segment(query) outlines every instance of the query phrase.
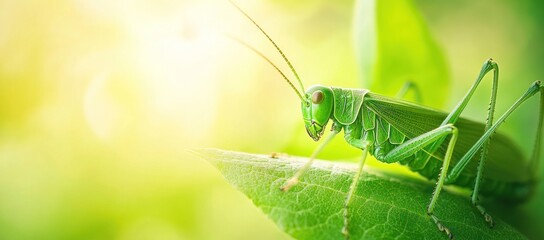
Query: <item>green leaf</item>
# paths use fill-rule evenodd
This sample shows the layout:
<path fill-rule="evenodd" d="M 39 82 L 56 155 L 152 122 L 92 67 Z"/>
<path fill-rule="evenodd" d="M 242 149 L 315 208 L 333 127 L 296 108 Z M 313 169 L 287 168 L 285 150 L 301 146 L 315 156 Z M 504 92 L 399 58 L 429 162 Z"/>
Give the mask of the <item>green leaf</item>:
<path fill-rule="evenodd" d="M 341 230 L 343 225 L 342 208 L 350 184 L 356 168 L 356 164 L 342 164 L 323 161 L 317 161 L 307 173 L 301 178 L 301 182 L 286 193 L 279 190 L 280 186 L 302 166 L 308 159 L 289 157 L 272 158 L 268 156 L 208 149 L 194 151 L 215 165 L 232 185 L 245 194 L 285 232 L 298 239 L 344 239 Z M 425 213 L 433 188 L 433 184 L 423 181 L 365 168 L 365 174 L 361 176 L 350 210 L 350 232 L 353 239 L 446 239 L 445 234 L 438 231 L 437 227 Z M 495 228 L 491 229 L 486 225 L 484 219 L 470 203 L 468 199 L 443 191 L 437 203 L 436 213 L 446 226 L 450 228 L 457 239 L 525 239 L 521 234 L 501 220 L 497 219 Z"/>
<path fill-rule="evenodd" d="M 378 1 L 372 0 L 357 0 L 354 23 L 355 43 L 356 54 L 360 68 L 360 76 L 364 86 L 377 93 L 391 96 L 396 94 L 406 81 L 413 81 L 419 88 L 425 105 L 438 108 L 443 106 L 447 99 L 449 83 L 449 76 L 444 57 L 440 48 L 432 37 L 423 18 L 410 0 L 382 0 Z"/>

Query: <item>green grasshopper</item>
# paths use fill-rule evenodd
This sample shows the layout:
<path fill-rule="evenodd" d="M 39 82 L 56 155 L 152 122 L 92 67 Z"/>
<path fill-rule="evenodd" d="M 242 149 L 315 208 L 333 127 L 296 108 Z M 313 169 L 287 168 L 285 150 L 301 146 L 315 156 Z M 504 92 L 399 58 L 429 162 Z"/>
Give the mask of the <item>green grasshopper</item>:
<path fill-rule="evenodd" d="M 479 203 L 479 195 L 514 201 L 522 201 L 530 196 L 536 184 L 537 163 L 540 157 L 544 102 L 544 87 L 540 81 L 534 82 L 529 88 L 498 120 L 494 121 L 499 73 L 499 66 L 491 58 L 485 61 L 475 82 L 455 108 L 449 114 L 400 99 L 407 89 L 418 90 L 412 85 L 406 85 L 397 98 L 388 97 L 373 93 L 366 89 L 352 89 L 314 85 L 305 91 L 303 84 L 293 66 L 278 46 L 260 26 L 247 14 L 235 5 L 264 35 L 271 42 L 287 64 L 298 81 L 302 90 L 298 90 L 294 85 L 276 65 L 260 52 L 247 44 L 241 42 L 269 62 L 284 78 L 301 100 L 302 113 L 307 133 L 313 140 L 318 141 L 322 135 L 328 122 L 332 120 L 331 133 L 312 154 L 308 162 L 281 187 L 281 191 L 288 191 L 310 167 L 315 158 L 321 151 L 336 135 L 343 130 L 346 142 L 362 151 L 362 156 L 347 195 L 343 208 L 343 216 L 344 222 L 342 232 L 349 239 L 349 207 L 368 154 L 385 163 L 399 163 L 429 179 L 435 179 L 437 183 L 426 211 L 439 230 L 443 232 L 452 240 L 453 234 L 439 219 L 433 212 L 442 189 L 445 184 L 463 187 L 472 187 L 471 201 L 491 228 L 494 224 L 493 219 Z M 534 148 L 531 158 L 527 160 L 509 138 L 495 131 L 523 102 L 540 92 L 539 115 Z M 491 97 L 486 123 L 476 122 L 460 117 L 482 79 L 489 71 L 493 71 L 493 81 Z M 484 175 L 484 164 L 487 170 Z"/>

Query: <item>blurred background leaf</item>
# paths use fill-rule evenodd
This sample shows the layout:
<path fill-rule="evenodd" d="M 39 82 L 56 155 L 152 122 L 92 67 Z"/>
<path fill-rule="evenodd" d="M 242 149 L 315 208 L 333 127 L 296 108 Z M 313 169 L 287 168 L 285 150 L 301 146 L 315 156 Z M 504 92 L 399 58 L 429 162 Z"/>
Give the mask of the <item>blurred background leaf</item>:
<path fill-rule="evenodd" d="M 255 28 L 226 1 L 199 0 L 129 1 L 91 1 L 69 0 L 45 1 L 0 1 L 0 239 L 252 239 L 283 239 L 288 238 L 245 197 L 230 187 L 209 164 L 185 152 L 186 148 L 209 146 L 248 152 L 280 152 L 308 156 L 316 145 L 303 130 L 298 99 L 275 71 L 251 52 L 217 33 L 223 31 L 241 37 L 280 63 L 280 58 Z M 438 43 L 444 49 L 452 80 L 443 110 L 447 111 L 465 94 L 486 58 L 493 57 L 502 67 L 497 112 L 503 112 L 534 80 L 543 78 L 544 49 L 542 45 L 544 20 L 542 1 L 430 1 L 413 1 Z M 259 1 L 239 0 L 239 4 L 265 28 L 294 63 L 306 86 L 317 84 L 361 88 L 353 46 L 354 1 Z M 508 215 L 522 232 L 535 239 L 544 238 L 539 224 L 543 221 L 544 185 L 540 184 L 535 198 L 519 207 L 518 215 Z M 532 145 L 537 112 L 535 100 L 525 106 L 502 127 L 528 154 Z M 491 84 L 486 80 L 465 115 L 483 121 Z M 360 153 L 339 138 L 320 158 L 332 160 L 354 158 Z M 500 214 L 500 207 L 492 213 Z M 440 99 L 423 99 L 427 102 Z"/>
<path fill-rule="evenodd" d="M 449 94 L 449 75 L 446 62 L 441 49 L 430 34 L 426 21 L 415 7 L 412 1 L 408 0 L 403 1 L 385 0 L 378 1 L 372 0 L 358 0 L 355 5 L 354 26 L 355 41 L 354 46 L 360 70 L 359 78 L 364 86 L 375 92 L 391 96 L 395 96 L 406 82 L 410 81 L 417 85 L 422 95 L 423 104 L 437 108 L 443 108 Z M 413 95 L 407 95 L 408 99 L 414 100 Z"/>

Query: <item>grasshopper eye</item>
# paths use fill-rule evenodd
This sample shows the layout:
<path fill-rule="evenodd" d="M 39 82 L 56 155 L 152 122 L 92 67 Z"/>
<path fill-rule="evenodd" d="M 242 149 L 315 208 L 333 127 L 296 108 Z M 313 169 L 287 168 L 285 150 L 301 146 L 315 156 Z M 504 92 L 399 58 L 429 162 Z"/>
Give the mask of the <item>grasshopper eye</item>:
<path fill-rule="evenodd" d="M 320 104 L 318 103 L 322 102 L 323 98 L 324 97 L 323 92 L 319 91 L 317 91 L 312 94 L 312 102 L 315 104 Z"/>

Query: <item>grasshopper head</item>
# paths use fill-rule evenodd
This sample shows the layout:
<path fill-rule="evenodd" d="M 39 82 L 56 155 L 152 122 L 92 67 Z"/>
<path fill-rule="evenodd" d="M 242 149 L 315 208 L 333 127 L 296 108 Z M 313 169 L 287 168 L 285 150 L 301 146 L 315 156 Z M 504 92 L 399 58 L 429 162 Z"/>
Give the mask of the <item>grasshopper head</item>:
<path fill-rule="evenodd" d="M 325 127 L 328 122 L 333 110 L 333 94 L 331 89 L 324 86 L 318 85 L 314 85 L 307 90 L 304 95 L 305 101 L 302 102 L 302 112 L 305 124 L 305 127 L 309 135 L 314 141 L 318 141 L 324 131 Z"/>

